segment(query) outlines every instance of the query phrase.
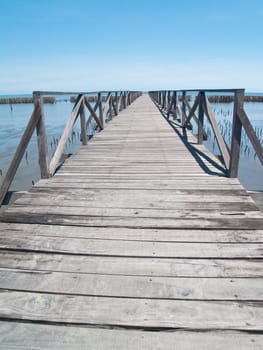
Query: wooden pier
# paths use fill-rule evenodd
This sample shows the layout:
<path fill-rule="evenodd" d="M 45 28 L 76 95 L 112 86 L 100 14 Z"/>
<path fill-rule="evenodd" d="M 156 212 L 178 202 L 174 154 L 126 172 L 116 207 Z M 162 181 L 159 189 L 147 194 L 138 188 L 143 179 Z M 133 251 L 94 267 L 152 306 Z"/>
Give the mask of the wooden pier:
<path fill-rule="evenodd" d="M 263 349 L 263 215 L 237 179 L 226 177 L 221 163 L 185 129 L 165 119 L 148 95 L 142 95 L 123 111 L 74 155 L 67 159 L 55 176 L 41 180 L 29 191 L 25 193 L 0 216 L 0 238 L 0 349 L 6 349 L 164 349 L 240 349 Z"/>

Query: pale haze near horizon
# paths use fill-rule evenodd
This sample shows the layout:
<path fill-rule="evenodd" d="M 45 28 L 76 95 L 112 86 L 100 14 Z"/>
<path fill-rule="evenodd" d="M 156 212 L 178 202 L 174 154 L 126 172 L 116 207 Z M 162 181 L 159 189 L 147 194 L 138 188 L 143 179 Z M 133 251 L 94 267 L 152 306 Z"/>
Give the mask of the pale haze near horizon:
<path fill-rule="evenodd" d="M 263 0 L 228 0 L 212 1 L 142 0 L 124 1 L 116 0 L 95 2 L 80 0 L 72 1 L 53 0 L 49 2 L 42 0 L 0 0 L 0 31 L 1 35 L 0 76 L 0 94 L 30 93 L 34 90 L 79 91 L 117 90 L 197 89 L 202 88 L 242 88 L 254 92 L 263 92 L 263 47 L 262 43 L 263 25 Z"/>

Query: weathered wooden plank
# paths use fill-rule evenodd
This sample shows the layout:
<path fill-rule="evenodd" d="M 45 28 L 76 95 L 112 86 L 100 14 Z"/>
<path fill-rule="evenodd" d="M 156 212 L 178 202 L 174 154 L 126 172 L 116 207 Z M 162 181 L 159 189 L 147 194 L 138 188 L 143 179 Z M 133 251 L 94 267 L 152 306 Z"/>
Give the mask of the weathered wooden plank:
<path fill-rule="evenodd" d="M 149 182 L 144 182 L 128 180 L 109 180 L 101 181 L 98 179 L 90 182 L 86 181 L 81 182 L 81 180 L 75 183 L 72 177 L 70 181 L 58 179 L 56 182 L 50 182 L 51 186 L 35 186 L 30 192 L 21 192 L 26 197 L 34 198 L 38 194 L 43 197 L 57 193 L 58 196 L 74 196 L 74 194 L 79 195 L 80 200 L 83 198 L 88 199 L 90 196 L 98 198 L 104 194 L 108 197 L 117 193 L 122 198 L 126 190 L 128 200 L 133 194 L 138 198 L 140 191 L 145 194 L 145 201 L 156 198 L 156 194 L 159 190 L 160 196 L 165 197 L 172 198 L 172 202 L 189 202 L 188 197 L 192 197 L 196 203 L 198 202 L 198 198 L 209 198 L 212 196 L 218 199 L 218 203 L 225 196 L 229 202 L 236 202 L 253 203 L 253 201 L 247 193 L 241 188 L 234 185 L 226 189 L 215 188 L 213 191 L 210 185 L 208 188 L 201 188 L 199 187 L 195 189 L 191 186 L 190 188 L 185 188 L 187 184 L 182 189 L 176 188 L 171 188 L 171 185 L 157 181 Z M 86 189 L 84 192 L 81 187 L 77 187 L 78 183 L 81 186 L 84 182 Z M 137 185 L 142 187 L 140 189 L 136 188 Z M 98 187 L 91 188 L 93 185 Z M 101 184 L 101 188 L 97 186 Z M 144 184 L 146 188 L 142 188 Z"/>
<path fill-rule="evenodd" d="M 44 180 L 40 180 L 36 185 L 36 187 L 40 187 L 47 186 L 51 183 L 62 183 L 73 182 L 80 183 L 94 183 L 99 182 L 103 183 L 112 182 L 118 182 L 120 181 L 135 184 L 141 185 L 154 184 L 161 187 L 168 187 L 177 186 L 181 183 L 183 187 L 183 190 L 186 185 L 190 186 L 194 186 L 194 182 L 191 178 L 191 174 L 185 174 L 184 179 L 182 179 L 182 175 L 173 175 L 172 177 L 169 175 L 158 175 L 152 174 L 152 176 L 144 174 L 145 175 L 135 174 L 131 175 L 121 174 L 110 174 L 106 177 L 102 174 L 90 174 L 78 172 L 77 174 L 66 172 L 65 173 L 61 173 L 48 181 Z M 196 183 L 196 190 L 203 186 L 207 183 L 208 189 L 214 186 L 215 191 L 221 189 L 223 192 L 226 187 L 230 190 L 233 190 L 237 188 L 241 189 L 245 189 L 238 183 L 232 183 L 227 181 L 223 182 L 219 180 L 218 182 L 209 180 L 205 174 L 200 175 L 202 176 L 192 176 Z"/>
<path fill-rule="evenodd" d="M 180 183 L 183 185 L 192 185 L 194 181 L 188 176 L 177 175 L 172 177 L 170 176 L 164 177 L 163 175 L 159 177 L 144 176 L 140 175 L 138 176 L 134 175 L 132 176 L 111 174 L 105 178 L 105 175 L 97 175 L 81 173 L 77 174 L 66 172 L 63 174 L 60 173 L 51 178 L 48 180 L 41 180 L 36 183 L 34 187 L 45 187 L 52 183 L 61 183 L 65 182 L 78 183 L 94 183 L 99 182 L 103 183 L 124 181 L 128 183 L 141 184 L 155 184 L 160 187 L 176 185 Z M 235 190 L 238 186 L 245 193 L 244 189 L 239 182 L 221 181 L 216 179 L 212 180 L 204 174 L 192 178 L 196 181 L 197 188 L 195 189 L 198 190 L 198 187 L 203 185 L 206 183 L 211 189 L 211 185 L 215 187 L 215 193 L 217 193 L 219 188 L 223 192 L 225 186 L 229 186 L 229 190 Z"/>
<path fill-rule="evenodd" d="M 226 190 L 214 190 L 212 193 L 211 190 L 187 189 L 178 190 L 174 189 L 163 189 L 142 190 L 130 189 L 123 190 L 119 189 L 114 190 L 108 189 L 87 189 L 85 192 L 77 188 L 71 189 L 70 187 L 60 188 L 51 188 L 43 186 L 42 188 L 39 187 L 34 189 L 27 193 L 23 193 L 23 198 L 18 202 L 22 202 L 23 199 L 33 199 L 38 197 L 43 199 L 51 197 L 56 194 L 61 197 L 65 195 L 65 199 L 70 199 L 75 200 L 74 195 L 80 199 L 88 199 L 99 200 L 103 198 L 104 201 L 116 199 L 116 203 L 125 199 L 128 201 L 134 200 L 135 201 L 146 202 L 151 201 L 157 206 L 159 201 L 166 204 L 180 202 L 189 203 L 194 202 L 198 203 L 204 201 L 212 203 L 214 202 L 221 203 L 253 203 L 252 199 L 245 191 L 232 189 Z M 57 183 L 65 183 L 63 181 Z M 118 181 L 112 181 L 114 182 L 118 183 Z M 105 180 L 104 183 L 108 183 Z"/>
<path fill-rule="evenodd" d="M 48 254 L 32 252 L 4 251 L 0 250 L 0 267 L 3 268 L 45 271 L 49 272 L 54 271 L 70 273 L 88 273 L 93 274 L 116 275 L 170 277 L 232 277 L 240 278 L 245 277 L 251 278 L 263 276 L 262 260 L 248 259 L 237 259 L 233 260 L 227 259 L 204 259 L 200 258 L 196 259 L 190 258 L 184 259 L 150 258 L 95 256 L 55 254 Z"/>
<path fill-rule="evenodd" d="M 172 350 L 176 349 L 193 350 L 199 349 L 208 350 L 231 350 L 235 349 L 244 350 L 261 350 L 263 346 L 263 338 L 261 334 L 253 334 L 237 331 L 191 331 L 157 332 L 142 330 L 108 329 L 89 327 L 85 327 L 37 324 L 16 322 L 6 322 L 0 321 L 0 333 L 1 343 L 0 348 L 4 350 L 11 350 L 45 349 L 56 350 L 60 349 L 67 350 L 81 350 L 85 349 L 94 350 L 102 349 L 109 350 L 123 350 L 146 349 L 157 350 L 161 349 Z"/>
<path fill-rule="evenodd" d="M 0 302 L 0 315 L 1 319 L 17 319 L 21 318 L 24 320 L 50 322 L 96 325 L 153 328 L 163 329 L 170 328 L 225 330 L 223 329 L 263 331 L 263 315 L 262 310 L 263 302 L 251 302 L 207 301 L 142 299 L 120 298 L 112 298 L 65 295 L 2 291 Z"/>
<path fill-rule="evenodd" d="M 221 210 L 223 201 L 218 200 L 215 202 L 206 201 L 206 196 L 201 203 L 202 197 L 198 203 L 194 197 L 191 203 L 191 197 L 187 199 L 189 202 L 180 200 L 176 201 L 162 201 L 154 203 L 150 200 L 137 199 L 133 201 L 128 199 L 118 200 L 118 197 L 111 201 L 106 197 L 102 202 L 101 199 L 93 199 L 87 198 L 79 199 L 77 195 L 72 195 L 71 199 L 69 194 L 67 195 L 54 195 L 50 194 L 49 197 L 35 196 L 29 196 L 16 199 L 16 204 L 27 205 L 44 205 L 57 206 L 63 201 L 63 206 L 73 207 L 71 206 L 84 207 L 89 206 L 89 208 L 93 208 L 97 207 L 104 208 L 110 208 L 114 205 L 116 207 L 125 209 L 140 208 L 150 209 L 151 208 L 159 208 L 163 210 L 173 209 L 176 210 L 182 209 L 183 210 L 191 210 L 196 211 L 200 210 L 213 211 Z M 244 200 L 244 204 L 241 200 L 235 200 L 231 202 L 226 201 L 224 205 L 224 212 L 229 211 L 231 212 L 236 211 L 254 211 L 258 209 L 252 201 L 250 202 Z M 119 192 L 114 192 L 117 197 Z"/>
<path fill-rule="evenodd" d="M 75 212 L 70 214 L 64 206 L 62 213 L 62 208 L 58 208 L 56 211 L 47 213 L 43 211 L 44 207 L 40 208 L 34 212 L 33 207 L 30 207 L 26 210 L 20 210 L 9 209 L 0 216 L 0 221 L 5 222 L 41 224 L 67 225 L 107 227 L 125 227 L 142 228 L 183 229 L 240 229 L 241 226 L 244 229 L 262 229 L 262 217 L 257 213 L 253 212 L 249 212 L 242 214 L 226 212 L 220 216 L 220 214 L 209 217 L 209 212 L 205 215 L 193 217 L 195 212 L 188 215 L 188 211 L 179 213 L 179 217 L 166 217 L 168 218 L 158 217 L 136 216 L 135 211 L 133 216 L 113 216 L 111 215 L 105 216 L 106 211 L 100 215 L 89 215 L 88 212 L 79 215 Z"/>
<path fill-rule="evenodd" d="M 116 276 L 112 275 L 52 272 L 46 272 L 34 270 L 18 270 L 0 269 L 0 288 L 9 290 L 60 294 L 113 297 L 163 299 L 172 300 L 212 300 L 257 301 L 263 301 L 263 290 L 262 281 L 258 278 L 185 278 L 172 277 Z"/>
<path fill-rule="evenodd" d="M 191 229 L 192 230 L 176 229 L 172 230 L 144 228 L 135 229 L 131 228 L 91 227 L 81 227 L 76 226 L 73 230 L 70 226 L 27 224 L 5 223 L 1 223 L 1 232 L 3 236 L 20 235 L 21 238 L 23 235 L 30 236 L 34 239 L 34 236 L 40 236 L 68 238 L 104 239 L 115 240 L 138 241 L 163 242 L 181 242 L 204 243 L 263 243 L 263 230 L 251 230 L 237 229 L 233 230 L 225 229 L 226 230 L 219 229 L 215 230 Z"/>
<path fill-rule="evenodd" d="M 263 244 L 259 243 L 237 243 L 233 244 L 223 243 L 213 243 L 169 242 L 129 241 L 119 240 L 75 238 L 67 239 L 60 237 L 52 237 L 36 236 L 32 240 L 32 236 L 24 234 L 23 236 L 13 234 L 12 236 L 3 234 L 0 239 L 0 249 L 7 249 L 42 252 L 78 254 L 112 256 L 160 257 L 180 258 L 184 258 L 188 257 L 193 258 L 263 258 Z"/>
<path fill-rule="evenodd" d="M 160 208 L 164 210 L 175 209 L 201 210 L 205 209 L 210 211 L 215 210 L 221 210 L 224 202 L 224 211 L 252 211 L 258 210 L 254 202 L 248 194 L 244 191 L 216 191 L 212 192 L 207 190 L 203 191 L 193 190 L 182 191 L 178 190 L 151 190 L 121 189 L 117 190 L 107 189 L 86 189 L 85 193 L 81 189 L 68 187 L 66 188 L 51 188 L 47 187 L 35 189 L 24 195 L 16 201 L 16 204 L 33 205 L 57 205 L 63 202 L 63 206 L 92 207 L 102 207 L 131 208 Z"/>
<path fill-rule="evenodd" d="M 65 181 L 57 182 L 51 182 L 46 185 L 45 184 L 45 188 L 59 188 L 82 189 L 146 189 L 150 190 L 158 188 L 158 182 L 149 182 L 145 181 L 141 182 L 140 181 L 134 182 L 130 180 L 121 179 L 117 182 L 117 176 L 115 181 L 110 180 L 108 181 L 102 181 L 102 184 L 98 181 L 91 182 L 83 181 L 84 182 L 79 181 L 75 183 L 74 181 L 69 183 Z M 211 194 L 215 191 L 220 190 L 224 191 L 231 190 L 242 190 L 243 188 L 239 185 L 220 185 L 214 186 L 211 184 L 207 184 L 207 186 L 204 184 L 198 185 L 182 183 L 181 187 L 179 183 L 174 183 L 169 186 L 166 184 L 160 184 L 159 186 L 160 190 L 165 190 L 169 191 L 169 187 L 172 190 L 198 190 L 196 191 L 209 190 Z M 40 185 L 35 187 L 44 187 L 41 183 Z"/>
<path fill-rule="evenodd" d="M 71 207 L 61 205 L 57 206 L 41 205 L 42 206 L 32 205 L 34 206 L 26 205 L 14 205 L 0 216 L 0 218 L 10 217 L 15 214 L 16 216 L 20 213 L 26 215 L 30 213 L 33 217 L 34 214 L 47 215 L 75 215 L 80 217 L 83 216 L 87 217 L 87 220 L 97 216 L 105 218 L 110 217 L 114 220 L 116 218 L 124 218 L 131 219 L 143 218 L 151 220 L 156 218 L 162 220 L 163 226 L 165 226 L 165 222 L 181 220 L 208 220 L 221 221 L 225 220 L 227 222 L 230 216 L 233 223 L 236 218 L 241 222 L 244 222 L 248 219 L 254 219 L 260 223 L 258 229 L 262 228 L 263 222 L 263 213 L 257 210 L 253 211 L 225 211 L 223 206 L 221 210 L 211 211 L 202 210 L 198 211 L 187 210 L 173 210 L 171 209 L 163 210 L 161 214 L 159 208 L 125 208 L 111 207 L 113 208 L 79 207 L 75 205 Z"/>
<path fill-rule="evenodd" d="M 46 187 L 50 183 L 68 182 L 70 179 L 74 180 L 70 182 L 89 182 L 94 180 L 94 182 L 99 181 L 103 182 L 118 181 L 124 180 L 128 183 L 130 182 L 146 184 L 149 183 L 155 183 L 160 186 L 165 185 L 177 185 L 182 182 L 182 186 L 187 185 L 192 186 L 196 181 L 196 189 L 203 185 L 207 184 L 207 186 L 214 186 L 216 190 L 220 189 L 224 190 L 224 187 L 228 187 L 229 190 L 234 189 L 237 187 L 244 189 L 239 183 L 232 183 L 228 181 L 213 180 L 213 181 L 209 179 L 206 174 L 203 174 L 196 176 L 188 174 L 181 174 L 170 176 L 172 175 L 161 175 L 155 177 L 153 173 L 152 176 L 136 174 L 131 175 L 119 174 L 109 174 L 106 178 L 104 175 L 84 173 L 79 172 L 75 174 L 76 173 L 64 172 L 63 175 L 61 171 L 61 172 L 48 180 L 40 180 L 37 184 L 36 182 L 36 187 L 45 185 Z"/>
<path fill-rule="evenodd" d="M 65 166 L 63 170 L 73 172 L 75 171 L 80 172 L 78 171 L 83 170 L 90 173 L 96 173 L 96 174 L 100 173 L 105 174 L 106 177 L 108 173 L 109 174 L 134 174 L 153 174 L 151 173 L 160 174 L 172 174 L 173 169 L 169 169 L 169 167 L 158 168 L 154 169 L 145 167 L 142 167 L 138 169 L 134 167 L 133 168 L 131 167 L 123 169 L 124 168 L 119 168 L 109 167 L 108 169 L 103 167 L 98 167 L 94 168 L 87 166 L 80 166 L 82 167 L 77 166 L 73 167 L 74 166 Z M 186 172 L 186 170 L 190 173 L 194 174 L 193 175 L 199 171 L 199 167 L 190 167 L 185 170 L 184 170 L 180 167 L 178 167 L 177 172 L 178 173 L 182 174 Z"/>
<path fill-rule="evenodd" d="M 105 163 L 99 164 L 84 164 L 81 160 L 75 163 L 73 162 L 66 162 L 64 166 L 65 169 L 74 169 L 75 167 L 79 167 L 83 170 L 90 166 L 90 169 L 95 171 L 104 168 L 106 174 L 108 169 L 115 168 L 116 172 L 121 170 L 123 165 L 127 168 L 124 170 L 130 170 L 128 171 L 136 170 L 139 172 L 145 169 L 148 170 L 155 171 L 168 170 L 172 170 L 175 172 L 181 170 L 187 171 L 190 169 L 200 169 L 198 164 L 184 164 L 185 160 L 180 162 L 180 159 L 176 164 L 170 163 L 154 164 L 145 162 L 145 164 L 141 163 L 123 163 L 119 162 L 118 164 Z M 185 169 L 181 169 L 181 165 L 185 165 Z"/>
<path fill-rule="evenodd" d="M 63 180 L 69 177 L 78 178 L 77 183 L 82 182 L 81 179 L 86 178 L 83 183 L 87 182 L 90 183 L 90 180 L 101 180 L 102 184 L 113 181 L 118 182 L 118 181 L 127 182 L 127 183 L 131 182 L 135 185 L 137 184 L 139 185 L 156 184 L 163 187 L 165 186 L 171 185 L 171 189 L 172 189 L 180 184 L 179 182 L 183 174 L 174 175 L 172 180 L 170 174 L 114 174 L 106 174 L 108 175 L 94 173 L 94 174 L 79 171 L 74 173 L 70 173 L 67 171 L 60 173 L 60 178 L 57 178 L 52 181 L 48 182 L 43 182 L 46 180 L 40 180 L 39 183 L 40 188 L 44 184 L 47 186 L 51 183 L 68 182 Z M 215 190 L 236 189 L 236 188 L 243 189 L 243 187 L 239 184 L 232 184 L 227 182 L 221 183 L 216 184 L 211 181 L 207 181 L 207 185 L 208 189 L 214 188 Z M 200 180 L 206 180 L 207 175 L 203 174 L 199 177 L 192 175 L 196 182 L 196 189 L 203 188 L 204 190 L 205 181 L 197 181 Z M 190 181 L 191 176 L 190 172 L 185 174 L 185 180 L 181 182 L 184 190 L 187 185 L 192 189 L 194 185 L 194 181 Z"/>
<path fill-rule="evenodd" d="M 122 177 L 123 179 L 128 178 L 128 179 L 145 177 L 145 179 L 149 178 L 154 179 L 168 178 L 173 176 L 178 177 L 172 172 L 167 172 L 163 171 L 153 172 L 145 170 L 144 172 L 137 172 L 134 170 L 131 174 L 127 171 L 120 171 L 122 172 L 113 171 L 103 172 L 103 170 L 99 171 L 92 171 L 88 172 L 88 169 L 78 169 L 76 166 L 75 169 L 64 169 L 61 174 L 69 173 L 70 172 L 76 176 L 82 175 L 82 176 L 87 174 L 95 177 L 99 177 L 104 176 L 105 180 L 108 177 L 113 177 L 117 178 Z M 194 176 L 196 179 L 196 175 L 200 175 L 194 171 L 189 170 L 184 173 L 181 171 L 176 174 L 180 176 L 184 175 L 188 177 Z M 204 184 L 200 184 L 196 183 L 197 188 L 204 188 Z M 226 184 L 224 187 L 230 189 L 230 186 Z M 219 185 L 214 185 L 218 190 L 220 187 Z M 194 187 L 194 183 L 188 185 Z M 215 175 L 219 174 L 217 171 Z M 183 183 L 182 186 L 186 186 Z M 241 188 L 241 186 L 238 187 Z"/>

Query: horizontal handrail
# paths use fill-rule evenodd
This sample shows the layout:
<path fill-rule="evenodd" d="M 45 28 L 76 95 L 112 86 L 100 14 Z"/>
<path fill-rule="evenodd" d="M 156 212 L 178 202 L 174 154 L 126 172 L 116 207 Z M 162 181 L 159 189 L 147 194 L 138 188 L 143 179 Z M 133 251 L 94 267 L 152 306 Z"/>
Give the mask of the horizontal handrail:
<path fill-rule="evenodd" d="M 176 120 L 179 115 L 182 129 L 190 126 L 190 121 L 193 119 L 197 122 L 198 130 L 197 140 L 200 145 L 206 137 L 204 127 L 204 116 L 206 116 L 212 128 L 221 154 L 221 158 L 224 164 L 229 177 L 237 177 L 240 154 L 241 136 L 242 127 L 244 129 L 262 165 L 263 165 L 263 148 L 254 130 L 244 109 L 245 89 L 188 89 L 186 90 L 171 90 L 153 91 L 149 92 L 151 97 L 167 116 L 173 115 Z M 212 92 L 225 93 L 234 93 L 234 108 L 233 113 L 232 130 L 231 145 L 229 148 L 221 133 L 217 122 L 211 107 L 208 94 Z M 188 92 L 196 92 L 197 94 L 191 107 L 189 100 Z M 198 111 L 198 116 L 195 115 Z M 187 108 L 189 112 L 187 114 Z"/>
<path fill-rule="evenodd" d="M 36 94 L 41 96 L 48 95 L 52 96 L 53 95 L 95 95 L 99 93 L 104 94 L 108 94 L 109 92 L 108 90 L 102 91 L 85 92 L 83 91 L 60 91 L 33 91 L 33 95 Z M 114 91 L 109 91 L 112 93 L 117 93 L 119 94 L 125 92 L 123 93 L 130 94 L 135 94 L 139 92 L 140 94 L 143 92 L 139 91 L 127 90 L 128 91 L 121 90 L 118 90 Z"/>
<path fill-rule="evenodd" d="M 43 91 L 33 91 L 34 110 L 11 162 L 0 188 L 0 206 L 2 205 L 14 178 L 18 168 L 25 153 L 35 129 L 37 134 L 38 147 L 41 178 L 47 178 L 54 175 L 61 161 L 66 144 L 74 124 L 80 115 L 81 136 L 82 144 L 86 145 L 88 141 L 87 130 L 92 119 L 95 120 L 96 130 L 103 130 L 106 123 L 119 113 L 123 109 L 129 105 L 143 93 L 136 91 L 119 91 L 81 92 L 65 92 Z M 77 99 L 71 113 L 53 156 L 49 163 L 47 140 L 44 113 L 44 106 L 43 99 L 45 95 L 73 95 L 77 95 Z M 96 102 L 94 107 L 90 104 L 87 96 L 93 95 Z M 87 121 L 85 113 L 86 109 L 89 114 Z M 106 100 L 102 98 L 102 94 L 107 94 Z"/>
<path fill-rule="evenodd" d="M 218 88 L 220 89 L 183 89 L 171 90 L 167 90 L 149 91 L 150 95 L 151 94 L 158 92 L 164 93 L 169 92 L 175 92 L 179 93 L 188 92 L 203 92 L 210 93 L 208 92 L 227 93 L 234 93 L 237 91 L 244 91 L 244 89 L 238 88 L 234 88 L 224 89 Z"/>

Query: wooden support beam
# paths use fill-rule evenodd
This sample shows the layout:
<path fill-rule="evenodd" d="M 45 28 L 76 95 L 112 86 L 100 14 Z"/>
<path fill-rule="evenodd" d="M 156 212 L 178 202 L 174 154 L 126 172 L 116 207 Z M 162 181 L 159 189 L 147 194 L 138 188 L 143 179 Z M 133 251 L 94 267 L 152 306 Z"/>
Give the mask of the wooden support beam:
<path fill-rule="evenodd" d="M 263 165 L 263 149 L 259 140 L 254 130 L 244 109 L 238 109 L 237 114 L 238 112 L 238 116 L 242 123 L 242 125 L 244 128 L 250 140 L 259 159 L 262 165 Z"/>
<path fill-rule="evenodd" d="M 234 110 L 233 117 L 232 141 L 231 148 L 231 157 L 229 173 L 229 177 L 237 177 L 238 173 L 238 168 L 240 153 L 240 149 L 241 137 L 242 125 L 246 132 L 262 165 L 263 165 L 263 149 L 259 140 L 258 139 L 256 134 L 243 107 L 244 103 L 244 90 L 237 90 L 235 94 Z"/>
<path fill-rule="evenodd" d="M 204 128 L 203 129 L 203 124 L 199 121 L 199 117 L 197 117 L 195 113 L 194 113 L 192 117 L 200 129 L 202 135 L 202 139 L 205 140 L 207 140 L 207 136 L 208 137 L 206 132 Z M 191 109 L 191 107 L 188 101 L 186 101 L 186 105 L 189 110 Z M 200 102 L 199 103 L 200 105 Z"/>
<path fill-rule="evenodd" d="M 94 111 L 95 113 L 100 106 L 101 104 L 101 93 L 99 92 L 97 96 L 96 103 L 93 109 Z M 92 118 L 92 116 L 90 115 L 86 122 L 86 131 L 88 128 L 88 126 Z M 101 120 L 101 118 L 100 109 L 99 112 L 99 117 Z"/>
<path fill-rule="evenodd" d="M 191 107 L 188 102 L 187 104 L 187 108 L 188 106 L 190 110 L 188 115 L 183 125 L 183 127 L 187 127 L 190 122 L 191 118 L 193 117 L 194 113 L 198 106 L 200 101 L 200 94 L 198 94 L 198 96 L 196 98 L 192 107 Z M 186 106 L 186 101 L 185 104 Z"/>
<path fill-rule="evenodd" d="M 106 120 L 107 114 L 109 110 L 110 104 L 110 100 L 112 95 L 111 92 L 109 92 L 105 103 L 103 107 L 102 116 L 103 117 L 102 119 L 102 123 L 103 127 Z"/>
<path fill-rule="evenodd" d="M 100 119 L 94 111 L 87 98 L 86 96 L 84 99 L 86 107 L 87 107 L 91 115 L 95 120 L 100 128 L 103 129 L 103 125 L 101 120 Z"/>
<path fill-rule="evenodd" d="M 63 133 L 59 142 L 56 150 L 50 163 L 49 170 L 52 175 L 54 174 L 59 163 L 64 149 L 73 126 L 80 112 L 80 108 L 84 97 L 80 94 L 70 116 L 69 120 L 68 120 Z"/>
<path fill-rule="evenodd" d="M 210 104 L 206 95 L 204 97 L 203 109 L 213 129 L 218 145 L 220 151 L 225 165 L 226 169 L 229 169 L 230 160 L 230 156 L 228 148 L 221 134 L 215 117 L 212 111 Z"/>

